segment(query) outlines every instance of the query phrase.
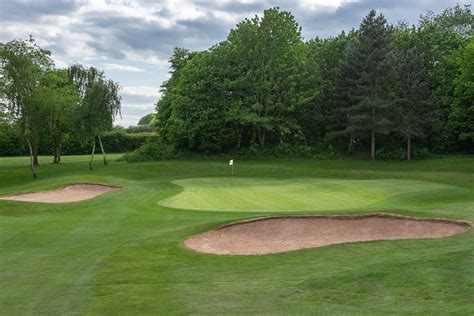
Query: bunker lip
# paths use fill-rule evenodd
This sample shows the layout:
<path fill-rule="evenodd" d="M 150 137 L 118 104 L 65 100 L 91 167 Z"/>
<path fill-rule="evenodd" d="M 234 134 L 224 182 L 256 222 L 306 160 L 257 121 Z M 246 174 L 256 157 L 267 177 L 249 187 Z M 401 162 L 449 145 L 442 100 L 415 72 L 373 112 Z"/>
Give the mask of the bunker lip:
<path fill-rule="evenodd" d="M 59 188 L 47 191 L 31 192 L 26 192 L 0 197 L 0 200 L 6 200 L 30 202 L 51 203 L 61 203 L 82 201 L 90 199 L 106 193 L 116 191 L 121 189 L 120 186 L 91 183 L 75 183 L 73 184 L 69 184 Z"/>
<path fill-rule="evenodd" d="M 184 246 L 198 252 L 225 255 L 259 255 L 291 251 L 301 249 L 322 247 L 337 244 L 381 240 L 393 240 L 448 237 L 466 231 L 472 227 L 471 222 L 460 220 L 453 220 L 441 218 L 420 218 L 384 213 L 377 213 L 373 214 L 347 215 L 318 215 L 272 216 L 240 221 L 220 226 L 214 229 L 189 238 L 184 241 Z"/>

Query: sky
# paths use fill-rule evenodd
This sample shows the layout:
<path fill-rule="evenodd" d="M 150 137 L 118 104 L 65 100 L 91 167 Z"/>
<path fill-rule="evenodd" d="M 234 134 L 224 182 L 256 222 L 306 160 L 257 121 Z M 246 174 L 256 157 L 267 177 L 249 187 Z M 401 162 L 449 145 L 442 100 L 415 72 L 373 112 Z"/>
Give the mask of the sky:
<path fill-rule="evenodd" d="M 166 0 L 161 1 L 109 0 L 72 1 L 44 0 L 22 1 L 0 0 L 0 42 L 7 42 L 14 39 L 27 39 L 31 33 L 42 48 L 50 50 L 57 67 L 65 67 L 74 62 L 104 70 L 107 77 L 120 83 L 122 100 L 122 118 L 117 119 L 116 123 L 125 127 L 136 124 L 141 117 L 153 111 L 160 96 L 159 87 L 169 76 L 168 60 L 174 47 L 183 47 L 192 50 L 204 50 L 225 39 L 230 30 L 241 20 L 256 15 L 262 15 L 264 10 L 273 7 L 291 11 L 302 28 L 302 34 L 305 40 L 317 37 L 327 37 L 358 27 L 364 16 L 373 8 L 384 14 L 391 24 L 402 20 L 415 25 L 420 15 L 430 11 L 438 12 L 457 3 L 468 5 L 470 1 L 401 0 L 397 1 L 355 0 L 335 0 L 253 1 L 249 0 L 231 1 L 202 1 Z"/>

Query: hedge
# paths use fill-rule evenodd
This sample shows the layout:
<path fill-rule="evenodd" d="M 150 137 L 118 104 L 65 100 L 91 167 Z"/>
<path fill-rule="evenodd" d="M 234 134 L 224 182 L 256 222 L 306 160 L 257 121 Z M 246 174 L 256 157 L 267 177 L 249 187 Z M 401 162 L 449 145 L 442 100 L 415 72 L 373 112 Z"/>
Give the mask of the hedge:
<path fill-rule="evenodd" d="M 156 135 L 155 133 L 138 133 L 132 134 L 121 131 L 114 130 L 106 133 L 101 137 L 104 145 L 104 150 L 108 153 L 116 153 L 131 152 L 137 149 L 146 142 L 146 140 Z M 29 154 L 26 142 L 22 134 L 16 129 L 11 126 L 5 125 L 0 125 L 0 156 L 21 156 Z M 85 140 L 74 134 L 69 134 L 64 136 L 62 143 L 62 155 L 79 154 L 88 154 L 91 150 L 90 140 Z M 52 152 L 51 140 L 43 136 L 39 144 L 39 155 L 50 155 Z M 97 146 L 96 150 L 100 152 L 100 150 Z"/>

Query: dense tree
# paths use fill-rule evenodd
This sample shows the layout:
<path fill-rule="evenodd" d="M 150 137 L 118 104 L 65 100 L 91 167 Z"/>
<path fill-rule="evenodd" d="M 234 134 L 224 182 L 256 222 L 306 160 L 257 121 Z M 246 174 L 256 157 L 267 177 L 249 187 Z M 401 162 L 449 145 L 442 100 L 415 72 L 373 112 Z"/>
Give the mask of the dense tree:
<path fill-rule="evenodd" d="M 241 22 L 231 31 L 227 40 L 205 52 L 191 54 L 187 51 L 176 49 L 171 59 L 172 78 L 163 85 L 163 96 L 158 105 L 160 134 L 169 142 L 182 149 L 215 152 L 245 145 L 257 144 L 263 148 L 269 141 L 274 144 L 285 138 L 302 136 L 294 114 L 299 105 L 305 102 L 304 95 L 300 94 L 301 85 L 312 81 L 304 74 L 307 70 L 304 65 L 306 51 L 300 35 L 300 30 L 291 13 L 274 9 L 265 10 L 263 18 L 256 17 Z M 314 94 L 314 87 L 308 94 Z"/>
<path fill-rule="evenodd" d="M 449 118 L 449 122 L 459 140 L 460 141 L 466 144 L 466 148 L 470 148 L 471 152 L 474 147 L 474 39 L 471 39 L 469 44 L 464 48 L 458 61 L 459 69 L 454 81 L 454 99 L 452 105 L 452 110 Z"/>
<path fill-rule="evenodd" d="M 37 108 L 42 112 L 38 116 L 43 119 L 43 129 L 51 138 L 53 150 L 53 163 L 59 163 L 61 159 L 61 146 L 63 135 L 74 129 L 73 124 L 74 114 L 79 104 L 79 95 L 75 86 L 69 81 L 68 77 L 67 70 L 52 70 L 45 73 L 41 81 L 40 87 L 34 92 L 34 102 L 38 103 Z"/>
<path fill-rule="evenodd" d="M 430 135 L 431 146 L 441 149 L 446 150 L 460 149 L 456 139 L 455 132 L 448 123 L 450 114 L 454 100 L 454 87 L 453 83 L 458 71 L 458 65 L 459 53 L 467 44 L 469 38 L 473 36 L 474 17 L 471 11 L 471 6 L 467 5 L 463 7 L 457 5 L 453 8 L 448 8 L 439 14 L 431 12 L 421 17 L 416 33 L 419 43 L 418 47 L 424 56 L 424 65 L 430 81 L 431 98 L 435 105 L 440 119 L 440 123 L 439 128 Z"/>
<path fill-rule="evenodd" d="M 460 84 L 465 84 L 466 76 L 459 76 L 459 53 L 472 35 L 472 14 L 469 6 L 456 6 L 437 15 L 430 13 L 422 17 L 418 26 L 410 27 L 402 23 L 395 28 L 387 24 L 385 18 L 372 10 L 362 23 L 359 29 L 327 39 L 302 40 L 299 27 L 291 14 L 277 8 L 266 10 L 262 16 L 244 20 L 231 30 L 226 40 L 203 52 L 193 52 L 176 48 L 171 59 L 171 78 L 161 86 L 163 95 L 157 105 L 159 134 L 164 141 L 177 149 L 211 153 L 246 148 L 257 149 L 269 146 L 305 144 L 322 149 L 349 143 L 348 152 L 352 152 L 354 144 L 370 144 L 371 159 L 375 159 L 377 143 L 381 148 L 403 146 L 402 140 L 407 150 L 407 158 L 411 160 L 411 142 L 416 139 L 417 145 L 443 149 L 455 135 L 460 135 L 459 125 L 454 124 L 459 114 L 453 114 Z M 450 142 L 460 144 L 458 137 Z M 448 116 L 453 124 L 447 124 Z"/>
<path fill-rule="evenodd" d="M 35 96 L 45 72 L 54 65 L 50 57 L 50 52 L 44 50 L 37 46 L 32 36 L 29 40 L 15 40 L 4 44 L 0 44 L 0 91 L 2 97 L 2 101 L 10 113 L 17 121 L 22 130 L 28 144 L 31 160 L 30 168 L 34 178 L 38 177 L 37 176 L 33 167 L 38 164 L 38 144 L 40 131 L 44 123 L 42 115 L 44 112 L 39 108 L 40 104 L 36 100 Z"/>
<path fill-rule="evenodd" d="M 406 140 L 407 160 L 411 160 L 412 144 L 413 138 L 422 138 L 428 129 L 435 124 L 436 118 L 431 103 L 428 77 L 423 66 L 423 56 L 418 50 L 417 46 L 414 45 L 406 49 L 402 48 L 398 48 L 393 52 L 392 63 L 391 93 L 394 103 L 396 115 L 394 119 L 396 124 L 395 130 Z"/>
<path fill-rule="evenodd" d="M 390 110 L 390 103 L 387 99 L 387 89 L 386 85 L 390 66 L 388 63 L 387 57 L 391 50 L 392 34 L 392 27 L 387 25 L 386 20 L 382 15 L 377 15 L 373 9 L 364 19 L 361 24 L 359 35 L 348 49 L 344 67 L 346 72 L 351 72 L 353 76 L 345 78 L 355 101 L 347 110 L 348 121 L 346 131 L 351 134 L 364 135 L 370 135 L 371 149 L 371 159 L 376 159 L 376 136 L 379 134 L 387 134 L 391 131 L 392 125 Z"/>
<path fill-rule="evenodd" d="M 356 32 L 352 31 L 348 34 L 344 32 L 337 36 L 325 39 L 321 39 L 317 38 L 308 42 L 307 45 L 309 49 L 309 58 L 317 65 L 317 69 L 313 69 L 312 72 L 320 76 L 320 82 L 319 86 L 313 86 L 312 90 L 319 95 L 312 100 L 310 110 L 303 117 L 301 124 L 307 139 L 313 144 L 318 144 L 326 136 L 333 136 L 335 131 L 339 131 L 345 127 L 344 121 L 345 116 L 343 110 L 345 106 L 351 103 L 346 96 L 346 90 L 342 84 L 346 74 L 342 74 L 341 66 L 344 60 L 347 48 L 351 40 L 356 37 Z"/>
<path fill-rule="evenodd" d="M 92 151 L 89 166 L 91 171 L 96 145 L 96 138 L 98 139 L 101 151 L 103 155 L 103 162 L 106 166 L 107 161 L 101 136 L 103 132 L 107 131 L 112 129 L 113 123 L 117 115 L 120 115 L 121 105 L 121 97 L 118 95 L 120 88 L 119 84 L 111 80 L 105 78 L 104 73 L 93 67 L 85 68 L 80 65 L 71 65 L 68 70 L 69 78 L 77 85 L 81 98 L 81 100 L 77 115 L 79 116 L 78 122 L 83 133 L 91 140 L 92 146 Z"/>
<path fill-rule="evenodd" d="M 470 7 L 457 5 L 438 14 L 430 13 L 422 16 L 418 25 L 412 27 L 400 22 L 396 27 L 387 24 L 384 17 L 371 11 L 358 29 L 326 39 L 316 38 L 306 42 L 301 38 L 301 30 L 291 13 L 274 8 L 265 10 L 264 14 L 238 23 L 225 40 L 205 51 L 195 52 L 176 47 L 170 59 L 171 77 L 161 85 L 162 97 L 156 105 L 157 112 L 141 119 L 138 126 L 128 128 L 127 132 L 158 131 L 157 135 L 143 152 L 156 154 L 161 157 L 181 151 L 216 153 L 237 151 L 266 152 L 291 150 L 308 152 L 323 151 L 330 153 L 347 151 L 359 154 L 370 145 L 371 158 L 380 157 L 403 157 L 403 147 L 407 150 L 406 158 L 411 159 L 423 147 L 432 150 L 470 150 L 473 146 L 472 54 L 473 18 Z M 119 84 L 104 77 L 103 71 L 74 64 L 67 71 L 55 70 L 48 53 L 35 45 L 33 41 L 14 41 L 1 45 L 0 110 L 1 139 L 17 139 L 18 129 L 24 134 L 32 159 L 32 173 L 38 154 L 38 142 L 44 148 L 53 147 L 54 162 L 59 162 L 62 138 L 78 140 L 80 135 L 92 145 L 91 170 L 97 140 L 102 151 L 104 164 L 107 163 L 102 137 L 104 132 L 110 130 L 115 117 L 120 114 Z M 19 141 L 4 146 L 11 153 L 10 146 L 27 147 Z M 418 149 L 412 152 L 413 141 Z"/>
<path fill-rule="evenodd" d="M 458 4 L 451 8 L 447 8 L 439 14 L 429 11 L 426 15 L 422 15 L 420 21 L 420 29 L 432 32 L 441 30 L 453 32 L 465 38 L 471 38 L 474 34 L 474 16 L 471 11 L 471 5 L 463 5 Z M 449 46 L 445 48 L 449 48 Z"/>

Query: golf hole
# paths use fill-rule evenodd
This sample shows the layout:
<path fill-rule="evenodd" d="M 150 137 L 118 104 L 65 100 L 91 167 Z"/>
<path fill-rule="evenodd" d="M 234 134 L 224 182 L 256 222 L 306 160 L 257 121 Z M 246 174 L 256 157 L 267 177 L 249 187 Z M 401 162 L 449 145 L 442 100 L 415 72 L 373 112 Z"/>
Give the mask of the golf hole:
<path fill-rule="evenodd" d="M 0 197 L 0 200 L 6 200 L 48 203 L 58 203 L 73 202 L 91 199 L 108 192 L 116 191 L 121 188 L 117 186 L 111 186 L 96 184 L 71 184 L 58 189 L 48 191 L 38 192 L 24 193 L 2 197 Z"/>
<path fill-rule="evenodd" d="M 232 223 L 187 239 L 184 243 L 185 246 L 198 252 L 227 255 L 258 255 L 283 252 L 301 249 L 320 247 L 336 244 L 380 240 L 392 240 L 426 238 L 436 238 L 454 235 L 468 230 L 471 226 L 470 222 L 441 219 L 425 219 L 413 218 L 389 214 L 371 214 L 369 215 L 345 216 L 293 216 L 260 218 Z"/>

